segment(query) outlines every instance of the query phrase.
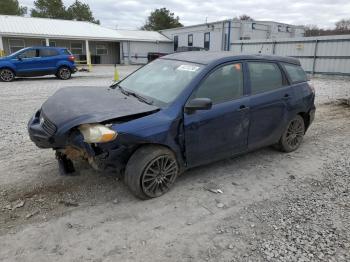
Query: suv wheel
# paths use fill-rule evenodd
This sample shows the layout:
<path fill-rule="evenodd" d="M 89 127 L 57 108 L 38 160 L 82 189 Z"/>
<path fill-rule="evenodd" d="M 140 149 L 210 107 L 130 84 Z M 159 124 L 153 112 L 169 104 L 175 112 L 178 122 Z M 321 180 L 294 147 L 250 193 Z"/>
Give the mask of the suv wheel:
<path fill-rule="evenodd" d="M 71 78 L 71 70 L 67 67 L 60 67 L 58 71 L 57 72 L 56 76 L 60 79 L 65 80 L 67 80 Z"/>
<path fill-rule="evenodd" d="M 299 115 L 296 116 L 290 121 L 287 127 L 280 140 L 279 145 L 280 149 L 285 152 L 291 152 L 297 149 L 300 145 L 303 139 L 303 137 L 305 133 L 305 126 L 304 119 Z"/>
<path fill-rule="evenodd" d="M 1 81 L 8 82 L 10 82 L 14 80 L 15 76 L 14 72 L 10 69 L 6 68 L 0 70 L 0 77 Z"/>
<path fill-rule="evenodd" d="M 127 164 L 125 172 L 124 182 L 135 196 L 142 199 L 148 199 L 158 197 L 168 192 L 174 183 L 178 175 L 179 171 L 178 163 L 173 152 L 163 147 L 157 146 L 145 146 L 140 148 L 132 155 Z"/>

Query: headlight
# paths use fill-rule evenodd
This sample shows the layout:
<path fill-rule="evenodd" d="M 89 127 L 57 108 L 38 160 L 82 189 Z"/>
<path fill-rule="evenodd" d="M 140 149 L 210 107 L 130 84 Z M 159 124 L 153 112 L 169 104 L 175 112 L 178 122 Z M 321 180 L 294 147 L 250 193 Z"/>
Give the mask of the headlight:
<path fill-rule="evenodd" d="M 117 133 L 113 130 L 103 125 L 99 124 L 83 124 L 78 127 L 79 130 L 82 134 L 84 138 L 84 142 L 89 143 L 103 143 L 112 141 L 117 137 Z"/>

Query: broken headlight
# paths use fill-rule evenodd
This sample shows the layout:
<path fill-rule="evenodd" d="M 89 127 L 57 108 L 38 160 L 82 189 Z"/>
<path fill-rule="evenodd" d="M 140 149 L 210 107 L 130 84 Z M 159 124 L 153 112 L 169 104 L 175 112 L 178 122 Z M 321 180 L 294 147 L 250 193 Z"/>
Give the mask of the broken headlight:
<path fill-rule="evenodd" d="M 103 143 L 113 141 L 117 136 L 117 132 L 104 125 L 98 124 L 83 124 L 78 127 L 79 131 L 80 131 L 84 138 L 84 142 L 89 143 Z"/>

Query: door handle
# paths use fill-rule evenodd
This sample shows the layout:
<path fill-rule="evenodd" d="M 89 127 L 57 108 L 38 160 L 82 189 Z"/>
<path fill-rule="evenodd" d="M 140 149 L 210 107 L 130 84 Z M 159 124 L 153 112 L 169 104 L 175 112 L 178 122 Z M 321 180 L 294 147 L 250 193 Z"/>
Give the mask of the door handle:
<path fill-rule="evenodd" d="M 249 107 L 245 106 L 246 105 L 242 105 L 236 110 L 240 112 L 241 112 L 249 110 Z"/>
<path fill-rule="evenodd" d="M 282 99 L 284 100 L 288 100 L 290 97 L 290 95 L 289 94 L 285 94 Z"/>

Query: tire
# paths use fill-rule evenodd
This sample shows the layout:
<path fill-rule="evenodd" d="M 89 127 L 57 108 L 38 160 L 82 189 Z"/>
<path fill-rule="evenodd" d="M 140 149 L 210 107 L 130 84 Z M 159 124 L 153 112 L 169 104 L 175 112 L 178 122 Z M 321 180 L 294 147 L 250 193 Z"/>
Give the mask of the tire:
<path fill-rule="evenodd" d="M 4 82 L 10 82 L 14 80 L 15 78 L 15 74 L 12 70 L 7 68 L 2 68 L 4 69 L 0 69 L 0 80 Z"/>
<path fill-rule="evenodd" d="M 62 67 L 60 67 L 55 75 L 56 75 L 56 77 L 62 80 L 67 80 L 71 78 L 71 71 L 68 67 L 64 66 Z"/>
<path fill-rule="evenodd" d="M 281 151 L 286 152 L 290 152 L 294 151 L 299 148 L 301 144 L 306 130 L 305 129 L 305 125 L 304 120 L 300 115 L 296 115 L 288 124 L 286 129 L 283 134 L 278 144 L 278 147 Z"/>
<path fill-rule="evenodd" d="M 165 147 L 150 145 L 146 145 L 136 150 L 129 160 L 126 167 L 124 177 L 124 181 L 127 186 L 133 195 L 143 200 L 158 197 L 168 192 L 174 184 L 179 172 L 179 166 L 174 153 Z"/>

